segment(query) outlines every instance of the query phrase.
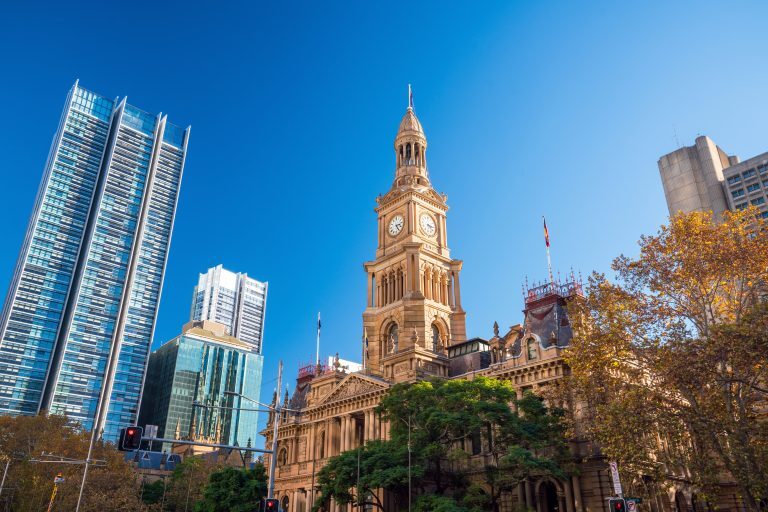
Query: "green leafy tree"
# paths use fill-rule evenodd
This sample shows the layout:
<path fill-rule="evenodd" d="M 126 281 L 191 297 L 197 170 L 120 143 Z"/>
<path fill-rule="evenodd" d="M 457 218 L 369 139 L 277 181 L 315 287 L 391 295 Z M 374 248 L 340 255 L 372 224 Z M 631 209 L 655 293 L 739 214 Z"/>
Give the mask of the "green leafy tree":
<path fill-rule="evenodd" d="M 383 506 L 376 493 L 376 489 L 386 489 L 392 493 L 398 503 L 403 503 L 407 500 L 408 478 L 408 463 L 407 446 L 398 446 L 389 441 L 373 441 L 360 448 L 344 452 L 338 456 L 331 458 L 318 474 L 318 484 L 320 488 L 320 495 L 325 498 L 316 501 L 314 510 L 318 510 L 321 506 L 326 505 L 331 496 L 338 503 L 368 504 L 383 511 Z M 421 468 L 412 468 L 412 479 L 419 479 L 422 475 Z"/>
<path fill-rule="evenodd" d="M 414 512 L 475 512 L 471 509 L 464 506 L 452 498 L 436 495 L 423 495 L 418 498 L 414 504 Z"/>
<path fill-rule="evenodd" d="M 541 400 L 530 394 L 519 400 L 509 383 L 492 378 L 478 377 L 472 380 L 449 380 L 437 379 L 393 386 L 378 408 L 390 422 L 391 440 L 372 443 L 334 458 L 320 471 L 318 479 L 325 504 L 332 496 L 338 503 L 349 503 L 380 488 L 386 489 L 394 495 L 398 505 L 406 504 L 408 497 L 409 445 L 411 478 L 414 496 L 430 494 L 455 500 L 468 510 L 498 509 L 500 494 L 511 489 L 521 480 L 536 475 L 564 476 L 568 470 L 569 457 L 559 413 L 549 410 Z M 492 463 L 479 474 L 491 492 L 482 491 L 469 483 L 470 455 L 463 447 L 481 442 Z M 372 505 L 379 505 L 374 496 Z M 424 506 L 438 506 L 430 502 Z"/>
<path fill-rule="evenodd" d="M 572 303 L 569 315 L 576 333 L 566 357 L 572 372 L 563 389 L 579 406 L 574 410 L 585 433 L 598 442 L 605 455 L 622 463 L 622 469 L 662 479 L 672 474 L 689 477 L 706 494 L 714 495 L 725 475 L 732 475 L 749 510 L 757 510 L 757 499 L 768 496 L 768 433 L 764 415 L 768 394 L 768 313 L 764 301 L 768 279 L 768 228 L 752 208 L 726 215 L 717 223 L 708 212 L 675 215 L 657 234 L 640 238 L 640 254 L 635 258 L 621 256 L 614 261 L 615 281 L 595 273 L 590 279 L 585 300 Z"/>
<path fill-rule="evenodd" d="M 162 504 L 164 495 L 166 491 L 166 486 L 163 478 L 152 482 L 144 482 L 141 495 L 142 496 L 142 500 L 146 505 Z"/>
<path fill-rule="evenodd" d="M 262 499 L 267 495 L 267 483 L 266 470 L 262 464 L 258 464 L 252 469 L 243 469 L 231 467 L 225 467 L 212 473 L 205 488 L 202 501 L 198 502 L 195 507 L 195 512 L 250 512 L 257 509 Z"/>

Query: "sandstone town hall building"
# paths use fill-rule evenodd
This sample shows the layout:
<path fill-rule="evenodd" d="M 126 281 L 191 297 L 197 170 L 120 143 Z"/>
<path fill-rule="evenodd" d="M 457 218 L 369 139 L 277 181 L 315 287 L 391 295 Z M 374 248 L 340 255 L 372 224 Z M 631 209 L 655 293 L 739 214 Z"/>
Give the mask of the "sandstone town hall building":
<path fill-rule="evenodd" d="M 447 196 L 434 190 L 427 164 L 427 140 L 420 122 L 410 106 L 401 120 L 394 144 L 396 165 L 391 190 L 377 198 L 377 245 L 374 259 L 364 264 L 367 286 L 367 306 L 363 314 L 363 329 L 368 340 L 364 370 L 348 374 L 341 366 L 310 365 L 300 369 L 293 395 L 284 399 L 287 406 L 300 412 L 282 415 L 279 426 L 275 494 L 287 512 L 309 512 L 318 497 L 316 475 L 330 457 L 375 439 L 388 439 L 389 427 L 374 410 L 392 385 L 431 377 L 462 378 L 484 375 L 509 380 L 520 395 L 527 390 L 540 391 L 568 371 L 561 355 L 572 337 L 564 304 L 568 298 L 581 294 L 581 286 L 573 276 L 566 283 L 552 282 L 526 290 L 524 321 L 501 333 L 496 325 L 491 339 L 467 338 L 460 277 L 463 261 L 452 258 L 448 245 Z M 564 480 L 544 478 L 521 484 L 501 501 L 504 512 L 524 505 L 538 511 L 584 512 L 605 510 L 607 497 L 612 493 L 608 466 L 590 443 L 574 443 L 573 450 L 579 462 L 579 474 Z M 669 494 L 660 491 L 652 510 L 671 510 Z M 330 504 L 330 512 L 352 511 L 351 505 Z M 384 492 L 383 500 L 386 512 L 396 510 Z M 269 427 L 263 433 L 272 446 L 271 417 Z M 482 469 L 482 450 L 478 454 L 468 447 Z"/>

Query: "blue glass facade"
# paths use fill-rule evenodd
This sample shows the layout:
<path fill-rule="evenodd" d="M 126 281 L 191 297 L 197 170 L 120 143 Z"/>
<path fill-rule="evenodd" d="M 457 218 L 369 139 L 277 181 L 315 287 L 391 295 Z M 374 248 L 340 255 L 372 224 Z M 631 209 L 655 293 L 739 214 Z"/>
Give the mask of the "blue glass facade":
<path fill-rule="evenodd" d="M 245 343 L 226 335 L 218 336 L 199 328 L 187 329 L 181 336 L 163 345 L 151 355 L 147 381 L 147 393 L 142 405 L 140 425 L 151 424 L 158 425 L 158 436 L 169 438 L 189 438 L 242 446 L 253 445 L 257 439 L 258 412 L 237 409 L 255 409 L 257 405 L 240 397 L 225 392 L 238 393 L 254 399 L 259 399 L 263 367 L 263 356 L 255 352 Z"/>
<path fill-rule="evenodd" d="M 122 101 L 111 101 L 75 85 L 69 94 L 62 119 L 54 142 L 5 306 L 0 327 L 0 414 L 34 414 L 42 410 L 66 414 L 90 429 L 97 422 L 107 440 L 116 440 L 120 427 L 135 422 L 154 328 L 189 132 L 169 124 L 165 117 L 148 114 Z M 101 392 L 105 390 L 101 410 L 97 411 Z"/>

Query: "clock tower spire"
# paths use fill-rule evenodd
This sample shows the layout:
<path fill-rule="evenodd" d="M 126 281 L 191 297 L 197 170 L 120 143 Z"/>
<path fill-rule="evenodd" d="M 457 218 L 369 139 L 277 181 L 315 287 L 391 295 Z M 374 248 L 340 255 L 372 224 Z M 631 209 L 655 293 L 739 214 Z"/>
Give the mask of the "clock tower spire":
<path fill-rule="evenodd" d="M 365 365 L 370 372 L 394 382 L 409 381 L 428 376 L 448 376 L 447 346 L 466 340 L 465 314 L 461 306 L 459 276 L 463 262 L 451 259 L 447 241 L 447 197 L 435 191 L 430 181 L 426 158 L 427 140 L 422 126 L 414 111 L 410 100 L 394 141 L 395 159 L 395 174 L 390 191 L 377 198 L 378 240 L 375 260 L 365 263 L 368 282 L 367 308 L 363 314 L 364 330 L 367 334 Z"/>

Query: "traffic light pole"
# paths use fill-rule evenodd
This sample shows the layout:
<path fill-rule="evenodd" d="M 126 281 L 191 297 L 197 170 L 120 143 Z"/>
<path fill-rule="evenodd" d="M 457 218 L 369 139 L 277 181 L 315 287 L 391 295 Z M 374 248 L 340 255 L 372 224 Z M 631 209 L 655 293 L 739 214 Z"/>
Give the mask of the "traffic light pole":
<path fill-rule="evenodd" d="M 268 489 L 267 497 L 270 499 L 274 498 L 274 486 L 276 466 L 277 457 L 278 435 L 279 417 L 281 408 L 280 403 L 281 384 L 283 365 L 282 361 L 279 361 L 277 384 L 276 402 L 273 414 L 273 432 L 272 453 L 270 459 L 270 465 Z"/>

